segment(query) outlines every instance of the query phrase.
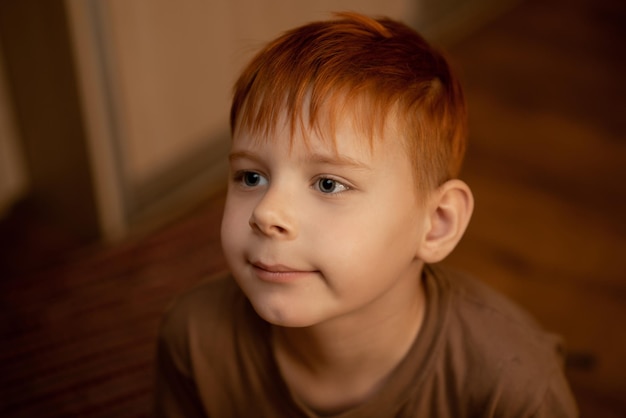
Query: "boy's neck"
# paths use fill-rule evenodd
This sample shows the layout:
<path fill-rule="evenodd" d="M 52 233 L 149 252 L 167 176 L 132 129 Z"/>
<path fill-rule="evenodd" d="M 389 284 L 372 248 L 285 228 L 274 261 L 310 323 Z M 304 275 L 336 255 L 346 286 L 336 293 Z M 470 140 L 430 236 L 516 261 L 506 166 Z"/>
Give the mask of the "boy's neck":
<path fill-rule="evenodd" d="M 304 328 L 291 328 L 275 327 L 273 335 L 275 356 L 283 377 L 297 399 L 313 409 L 329 412 L 348 408 L 362 402 L 375 392 L 409 351 L 422 325 L 426 302 L 422 283 L 420 279 L 422 267 L 420 262 L 414 279 L 393 290 L 395 294 L 377 306 L 378 301 L 373 302 L 372 309 L 347 318 L 338 318 L 326 323 Z"/>

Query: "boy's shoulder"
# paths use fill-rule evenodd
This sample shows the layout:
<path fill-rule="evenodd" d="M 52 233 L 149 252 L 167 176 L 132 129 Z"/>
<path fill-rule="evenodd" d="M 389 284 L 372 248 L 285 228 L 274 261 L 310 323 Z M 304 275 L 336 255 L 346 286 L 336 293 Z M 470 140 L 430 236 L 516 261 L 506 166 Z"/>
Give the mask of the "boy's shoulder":
<path fill-rule="evenodd" d="M 494 408 L 513 407 L 520 408 L 529 413 L 534 413 L 546 407 L 546 402 L 565 402 L 574 405 L 568 385 L 563 376 L 564 349 L 561 338 L 544 330 L 533 317 L 502 294 L 468 275 L 439 266 L 429 267 L 431 275 L 441 292 L 442 307 L 439 311 L 443 317 L 439 320 L 446 324 L 441 339 L 445 346 L 443 364 L 450 368 L 460 392 L 467 391 L 462 396 L 481 400 Z"/>
<path fill-rule="evenodd" d="M 431 267 L 432 275 L 438 282 L 443 295 L 443 304 L 447 306 L 443 314 L 447 316 L 450 337 L 461 336 L 467 341 L 471 341 L 478 346 L 477 355 L 488 353 L 492 358 L 501 356 L 505 357 L 529 355 L 540 356 L 548 355 L 552 359 L 563 355 L 562 341 L 559 337 L 546 331 L 534 317 L 510 299 L 481 281 L 467 274 L 440 266 Z"/>

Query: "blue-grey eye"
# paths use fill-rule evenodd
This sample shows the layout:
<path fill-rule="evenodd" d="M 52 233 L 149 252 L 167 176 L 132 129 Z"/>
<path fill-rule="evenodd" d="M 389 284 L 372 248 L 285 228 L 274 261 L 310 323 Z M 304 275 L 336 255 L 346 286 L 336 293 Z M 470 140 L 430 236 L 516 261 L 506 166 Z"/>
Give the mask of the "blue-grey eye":
<path fill-rule="evenodd" d="M 324 193 L 330 193 L 334 192 L 336 187 L 337 187 L 337 182 L 334 180 L 327 178 L 323 178 L 318 180 L 318 186 L 320 191 Z"/>
<path fill-rule="evenodd" d="M 262 177 L 261 175 L 255 172 L 251 172 L 249 171 L 250 172 L 245 172 L 243 175 L 243 181 L 245 185 L 249 187 L 253 187 L 258 185 L 261 183 Z"/>
<path fill-rule="evenodd" d="M 349 190 L 349 187 L 338 181 L 330 178 L 319 178 L 316 183 L 316 189 L 325 194 L 336 194 L 344 191 Z"/>

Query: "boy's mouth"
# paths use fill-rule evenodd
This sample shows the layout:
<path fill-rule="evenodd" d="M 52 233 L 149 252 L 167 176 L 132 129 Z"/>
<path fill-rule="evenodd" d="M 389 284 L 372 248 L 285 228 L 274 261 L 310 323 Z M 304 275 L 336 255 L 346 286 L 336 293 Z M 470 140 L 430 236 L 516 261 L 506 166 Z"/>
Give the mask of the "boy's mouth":
<path fill-rule="evenodd" d="M 257 261 L 255 262 L 250 262 L 257 277 L 264 281 L 275 282 L 286 282 L 298 279 L 315 272 L 312 270 L 302 270 L 279 264 L 267 264 Z"/>
<path fill-rule="evenodd" d="M 287 272 L 300 272 L 300 270 L 296 269 L 280 264 L 275 264 L 271 265 L 260 262 L 251 262 L 252 266 L 257 269 L 260 269 L 265 271 L 274 273 Z"/>

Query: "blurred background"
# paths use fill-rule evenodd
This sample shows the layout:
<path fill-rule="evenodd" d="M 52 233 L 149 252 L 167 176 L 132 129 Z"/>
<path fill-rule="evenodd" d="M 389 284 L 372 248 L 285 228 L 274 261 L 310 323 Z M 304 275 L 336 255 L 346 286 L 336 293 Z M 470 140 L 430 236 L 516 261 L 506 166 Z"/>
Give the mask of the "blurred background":
<path fill-rule="evenodd" d="M 308 21 L 327 18 L 331 10 L 353 10 L 372 15 L 386 15 L 407 22 L 447 51 L 465 86 L 470 109 L 470 144 L 463 177 L 474 190 L 477 206 L 468 234 L 447 263 L 474 274 L 527 308 L 547 328 L 563 336 L 570 350 L 567 371 L 584 417 L 626 417 L 626 187 L 626 53 L 626 3 L 622 0 L 237 0 L 1 0 L 0 5 L 0 417 L 136 417 L 149 415 L 155 338 L 159 317 L 173 296 L 225 266 L 219 246 L 219 225 L 224 195 L 230 90 L 240 68 L 262 44 L 285 30 Z"/>

